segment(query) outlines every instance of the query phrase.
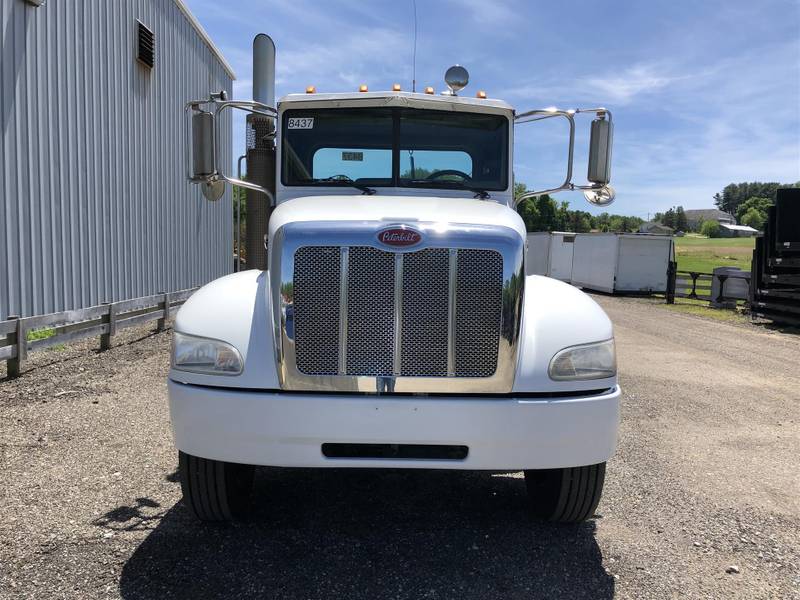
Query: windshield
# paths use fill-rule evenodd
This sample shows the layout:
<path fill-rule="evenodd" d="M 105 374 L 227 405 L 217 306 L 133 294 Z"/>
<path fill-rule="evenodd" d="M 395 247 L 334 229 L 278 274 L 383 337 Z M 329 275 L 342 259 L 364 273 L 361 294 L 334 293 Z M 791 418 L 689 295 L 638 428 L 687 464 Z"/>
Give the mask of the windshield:
<path fill-rule="evenodd" d="M 508 173 L 508 121 L 503 115 L 413 109 L 368 108 L 286 110 L 282 122 L 282 183 L 287 186 L 340 185 L 419 187 L 479 190 L 506 190 Z"/>

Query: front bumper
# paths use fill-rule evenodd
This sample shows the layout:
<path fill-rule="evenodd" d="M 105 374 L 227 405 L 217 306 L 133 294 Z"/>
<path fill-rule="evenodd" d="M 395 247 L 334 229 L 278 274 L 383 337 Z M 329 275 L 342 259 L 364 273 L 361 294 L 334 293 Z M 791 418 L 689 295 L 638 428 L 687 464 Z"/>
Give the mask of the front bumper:
<path fill-rule="evenodd" d="M 267 392 L 186 385 L 169 380 L 168 388 L 172 427 L 176 446 L 184 452 L 205 458 L 257 465 L 291 467 L 357 467 L 516 470 L 582 466 L 606 461 L 615 451 L 619 418 L 619 386 L 601 394 L 585 397 L 527 398 L 433 397 L 411 396 L 397 397 Z M 470 450 L 464 460 L 326 458 L 320 449 L 323 443 L 466 445 Z"/>

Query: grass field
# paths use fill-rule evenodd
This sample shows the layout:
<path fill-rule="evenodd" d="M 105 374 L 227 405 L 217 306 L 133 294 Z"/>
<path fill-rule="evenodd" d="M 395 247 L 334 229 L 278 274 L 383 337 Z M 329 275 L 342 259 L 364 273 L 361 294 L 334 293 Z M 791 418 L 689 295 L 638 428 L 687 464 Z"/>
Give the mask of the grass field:
<path fill-rule="evenodd" d="M 676 253 L 678 270 L 711 273 L 714 267 L 727 266 L 738 267 L 743 270 L 749 270 L 750 268 L 755 238 L 721 238 L 711 239 L 697 235 L 687 234 L 685 237 L 675 237 Z"/>

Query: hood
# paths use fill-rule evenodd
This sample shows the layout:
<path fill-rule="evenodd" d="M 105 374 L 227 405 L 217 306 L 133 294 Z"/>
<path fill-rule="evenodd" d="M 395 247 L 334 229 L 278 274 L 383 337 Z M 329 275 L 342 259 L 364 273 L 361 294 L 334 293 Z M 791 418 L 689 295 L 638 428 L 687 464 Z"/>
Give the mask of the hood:
<path fill-rule="evenodd" d="M 515 230 L 524 240 L 526 235 L 525 225 L 520 216 L 508 206 L 491 201 L 459 198 L 365 195 L 330 195 L 297 198 L 279 204 L 272 214 L 269 226 L 270 240 L 277 230 L 289 223 L 318 221 L 331 222 L 339 221 L 358 222 L 384 221 L 388 223 L 442 222 L 470 225 L 498 226 Z"/>

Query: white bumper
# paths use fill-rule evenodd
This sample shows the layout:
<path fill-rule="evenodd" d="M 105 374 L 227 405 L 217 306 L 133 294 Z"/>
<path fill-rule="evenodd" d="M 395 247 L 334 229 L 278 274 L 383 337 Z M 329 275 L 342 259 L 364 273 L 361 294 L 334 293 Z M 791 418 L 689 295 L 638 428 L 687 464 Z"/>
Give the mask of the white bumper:
<path fill-rule="evenodd" d="M 182 451 L 205 458 L 257 465 L 291 467 L 358 467 L 517 470 L 582 466 L 606 461 L 615 451 L 619 418 L 619 388 L 595 396 L 524 399 L 518 398 L 349 396 L 317 394 L 290 394 L 195 386 L 169 381 L 169 400 L 172 426 L 176 445 Z M 428 444 L 465 445 L 470 449 L 464 460 L 355 459 L 326 458 L 320 449 L 323 443 Z"/>

